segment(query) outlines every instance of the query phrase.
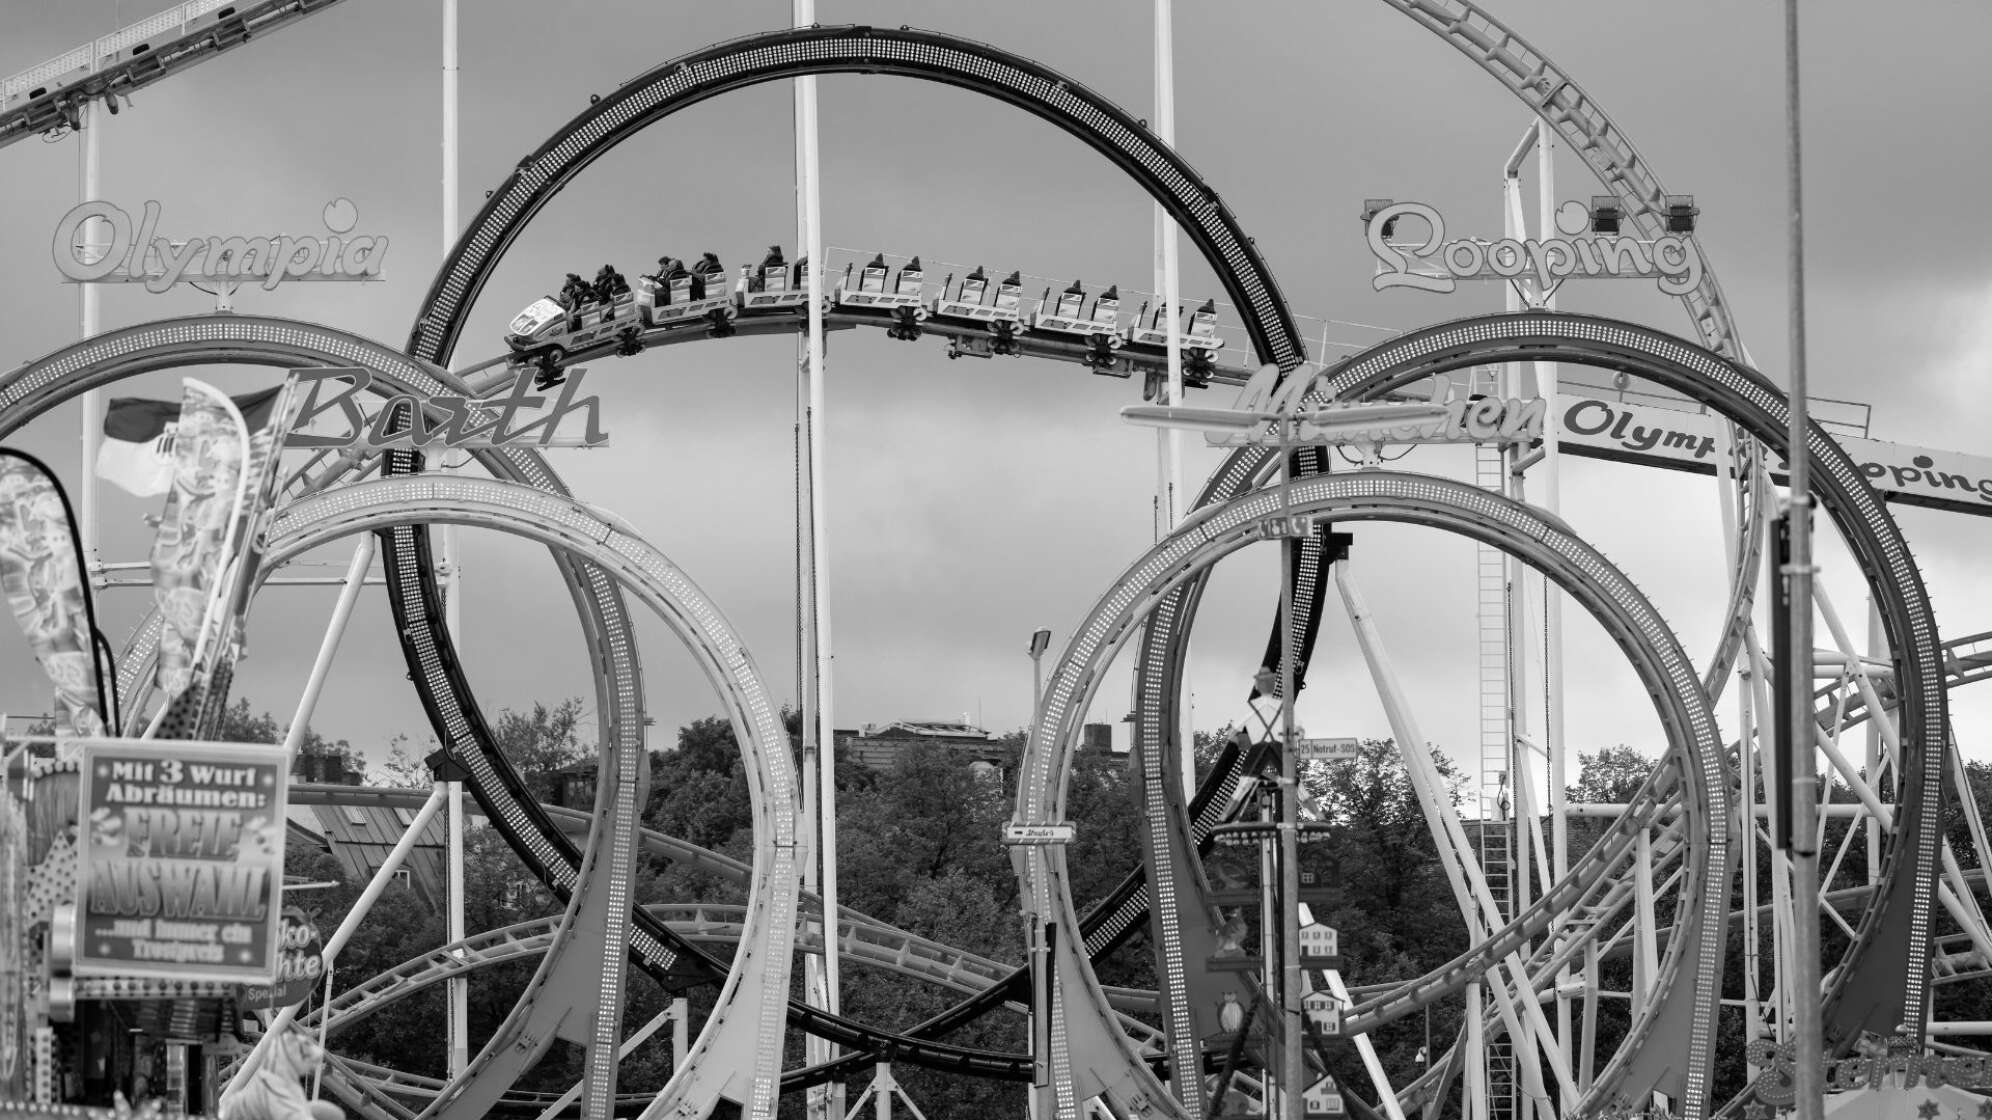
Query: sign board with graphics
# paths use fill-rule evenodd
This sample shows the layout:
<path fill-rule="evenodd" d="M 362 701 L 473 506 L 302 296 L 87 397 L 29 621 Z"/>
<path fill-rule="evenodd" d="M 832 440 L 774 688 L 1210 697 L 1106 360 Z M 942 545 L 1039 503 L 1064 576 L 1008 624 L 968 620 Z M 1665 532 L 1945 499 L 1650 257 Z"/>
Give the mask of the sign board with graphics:
<path fill-rule="evenodd" d="M 1300 761 L 1327 761 L 1356 759 L 1360 754 L 1360 739 L 1353 737 L 1329 737 L 1325 738 L 1303 738 L 1298 740 L 1296 746 L 1296 759 Z"/>
<path fill-rule="evenodd" d="M 1716 473 L 1723 419 L 1715 415 L 1622 401 L 1566 396 L 1558 398 L 1560 448 L 1576 455 L 1711 474 Z M 1836 438 L 1884 500 L 1992 517 L 1992 459 L 1837 434 Z M 1786 464 L 1773 464 L 1772 479 L 1786 482 Z"/>
<path fill-rule="evenodd" d="M 257 986 L 244 989 L 241 1002 L 247 1007 L 275 1009 L 304 1002 L 324 975 L 323 940 L 318 928 L 302 910 L 294 905 L 282 909 L 279 941 L 280 951 L 274 983 L 267 987 Z"/>
<path fill-rule="evenodd" d="M 1043 845 L 1068 843 L 1074 838 L 1075 828 L 1071 823 L 1031 825 L 1012 822 L 1004 825 L 1003 842 L 1009 845 Z"/>
<path fill-rule="evenodd" d="M 141 283 L 156 295 L 182 283 L 203 283 L 229 287 L 253 282 L 270 291 L 285 281 L 364 281 L 378 279 L 389 244 L 387 236 L 347 236 L 357 223 L 357 208 L 343 197 L 325 205 L 322 218 L 330 236 L 208 236 L 176 240 L 158 235 L 162 207 L 155 201 L 147 201 L 138 220 L 112 203 L 92 200 L 70 209 L 59 222 L 51 245 L 56 269 L 69 281 L 83 283 Z M 97 245 L 93 233 L 107 230 L 107 240 Z"/>
<path fill-rule="evenodd" d="M 586 371 L 572 368 L 549 406 L 547 395 L 530 393 L 532 378 L 519 376 L 505 396 L 483 399 L 452 395 L 419 396 L 405 393 L 388 397 L 369 411 L 361 406 L 379 399 L 368 395 L 373 375 L 362 367 L 320 367 L 295 370 L 293 398 L 303 402 L 285 446 L 292 449 L 332 448 L 377 451 L 392 448 L 417 449 L 573 446 L 606 446 L 609 437 L 600 428 L 601 406 L 599 397 L 577 395 Z M 556 428 L 564 418 L 585 413 L 585 430 L 580 436 L 556 437 Z M 307 429 L 314 421 L 329 422 L 329 428 Z M 514 426 L 524 416 L 531 420 Z"/>
<path fill-rule="evenodd" d="M 1666 295 L 1681 296 L 1698 288 L 1704 268 L 1692 238 L 1668 234 L 1648 242 L 1634 237 L 1610 235 L 1578 236 L 1588 227 L 1588 211 L 1580 202 L 1566 201 L 1555 216 L 1560 236 L 1547 239 L 1447 239 L 1445 222 L 1437 209 L 1420 202 L 1398 202 L 1370 213 L 1364 226 L 1367 244 L 1380 263 L 1371 285 L 1379 291 L 1397 287 L 1436 293 L 1451 293 L 1460 280 L 1533 280 L 1544 293 L 1571 277 L 1590 279 L 1652 279 Z M 1395 239 L 1391 236 L 1421 223 L 1427 231 L 1422 243 Z"/>
<path fill-rule="evenodd" d="M 270 984 L 278 972 L 288 758 L 281 746 L 81 739 L 82 767 L 75 975 L 167 976 L 175 979 Z"/>
<path fill-rule="evenodd" d="M 1204 429 L 1207 444 L 1216 447 L 1318 445 L 1364 446 L 1434 443 L 1531 443 L 1541 439 L 1548 405 L 1540 398 L 1500 398 L 1464 392 L 1449 379 L 1434 379 L 1428 401 L 1403 400 L 1318 403 L 1308 399 L 1315 377 L 1283 378 L 1280 367 L 1268 363 L 1250 378 L 1231 409 L 1172 406 L 1129 406 L 1122 409 L 1123 418 L 1141 425 Z"/>
<path fill-rule="evenodd" d="M 1827 1093 L 1850 1093 L 1858 1091 L 1936 1089 L 1950 1085 L 1981 1092 L 1992 1085 L 1992 1058 L 1982 1054 L 1956 1055 L 1926 1055 L 1880 1045 L 1869 1046 L 1871 1052 L 1837 1059 L 1825 1056 L 1817 1061 Z M 1755 1040 L 1746 1046 L 1746 1061 L 1761 1070 L 1749 1088 L 1758 1100 L 1778 1109 L 1787 1108 L 1795 1098 L 1797 1053 L 1794 1044 Z"/>

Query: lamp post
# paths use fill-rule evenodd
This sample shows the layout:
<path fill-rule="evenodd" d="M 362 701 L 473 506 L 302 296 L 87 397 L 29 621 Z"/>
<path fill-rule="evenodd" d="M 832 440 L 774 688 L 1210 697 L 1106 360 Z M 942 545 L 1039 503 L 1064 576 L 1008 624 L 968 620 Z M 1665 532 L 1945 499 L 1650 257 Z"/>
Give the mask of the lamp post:
<path fill-rule="evenodd" d="M 1278 668 L 1281 753 L 1276 818 L 1280 910 L 1277 949 L 1283 1044 L 1278 1097 L 1282 1120 L 1304 1120 L 1302 971 L 1299 958 L 1298 865 L 1299 803 L 1294 695 L 1297 687 L 1293 628 L 1294 543 L 1311 529 L 1296 525 L 1291 513 L 1292 457 L 1296 448 L 1306 445 L 1372 440 L 1450 416 L 1445 405 L 1434 403 L 1361 402 L 1315 408 L 1269 411 L 1133 405 L 1122 410 L 1123 418 L 1143 425 L 1221 433 L 1274 449 L 1278 457 L 1278 515 L 1271 535 L 1280 541 L 1280 664 Z"/>
<path fill-rule="evenodd" d="M 1028 648 L 1028 652 L 1033 668 L 1033 686 L 1031 712 L 1032 724 L 1036 723 L 1042 698 L 1041 658 L 1048 648 L 1052 632 L 1047 628 L 1039 628 L 1032 633 Z"/>

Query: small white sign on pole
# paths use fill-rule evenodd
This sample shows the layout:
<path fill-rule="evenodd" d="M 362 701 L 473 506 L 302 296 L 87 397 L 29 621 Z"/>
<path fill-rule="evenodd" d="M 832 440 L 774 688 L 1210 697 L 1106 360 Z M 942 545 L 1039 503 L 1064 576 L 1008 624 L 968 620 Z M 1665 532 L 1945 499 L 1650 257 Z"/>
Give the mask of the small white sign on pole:
<path fill-rule="evenodd" d="M 1005 843 L 1011 845 L 1043 845 L 1069 843 L 1075 834 L 1075 827 L 1070 823 L 1052 824 L 1022 824 L 1014 823 L 1005 824 L 1003 838 Z"/>
<path fill-rule="evenodd" d="M 1297 741 L 1296 758 L 1300 761 L 1327 761 L 1356 759 L 1360 752 L 1360 739 L 1353 737 L 1329 737 L 1325 738 L 1302 738 Z"/>

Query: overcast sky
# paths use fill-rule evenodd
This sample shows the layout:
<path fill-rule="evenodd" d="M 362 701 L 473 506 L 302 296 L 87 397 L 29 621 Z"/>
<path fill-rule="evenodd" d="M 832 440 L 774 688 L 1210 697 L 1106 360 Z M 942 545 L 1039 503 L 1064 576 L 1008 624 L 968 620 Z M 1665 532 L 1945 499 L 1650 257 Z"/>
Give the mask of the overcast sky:
<path fill-rule="evenodd" d="M 1118 420 L 1140 386 L 1040 360 L 945 361 L 943 348 L 852 331 L 834 337 L 828 370 L 829 552 L 839 726 L 964 716 L 998 732 L 1023 725 L 1030 703 L 1029 632 L 1050 626 L 1058 650 L 1090 605 L 1149 542 L 1155 436 Z M 1253 234 L 1310 335 L 1361 345 L 1429 321 L 1500 309 L 1499 289 L 1471 284 L 1452 296 L 1373 290 L 1357 212 L 1365 196 L 1423 200 L 1442 208 L 1454 234 L 1500 235 L 1499 169 L 1529 118 L 1470 61 L 1383 4 L 1177 5 L 1178 145 Z M 1983 385 L 1992 359 L 1992 225 L 1976 185 L 1992 177 L 1983 128 L 1992 9 L 1966 2 L 1894 8 L 1837 0 L 1804 5 L 1810 373 L 1815 394 L 1871 403 L 1874 438 L 1992 455 Z M 441 252 L 440 4 L 352 0 L 142 92 L 104 128 L 101 196 L 131 210 L 159 199 L 162 236 L 317 234 L 326 201 L 351 198 L 363 232 L 391 238 L 382 282 L 240 293 L 240 310 L 312 319 L 400 345 Z M 1151 207 L 1118 171 L 1056 128 L 982 96 L 901 78 L 838 76 L 820 82 L 825 241 L 857 250 L 923 255 L 935 280 L 953 263 L 1131 289 L 1150 287 Z M 776 697 L 794 698 L 793 341 L 737 338 L 594 362 L 587 385 L 608 403 L 609 450 L 552 452 L 576 493 L 627 518 L 698 580 L 742 630 Z M 1696 195 L 1703 241 L 1757 362 L 1784 381 L 1787 340 L 1781 7 L 1705 0 L 1627 5 L 1503 0 L 1497 13 L 1583 83 L 1673 191 Z M 789 86 L 733 92 L 656 125 L 589 169 L 543 212 L 506 258 L 471 315 L 458 363 L 491 358 L 514 311 L 607 260 L 633 276 L 660 256 L 716 251 L 731 267 L 795 238 Z M 547 5 L 485 0 L 462 5 L 461 207 L 465 222 L 516 161 L 617 82 L 707 43 L 786 24 L 785 3 Z M 1474 750 L 1473 549 L 1427 530 L 1359 528 L 1354 563 L 1428 738 L 1462 761 Z M 1653 596 L 1699 662 L 1715 640 L 1726 577 L 1712 480 L 1566 459 L 1565 514 Z M 590 694 L 577 626 L 543 549 L 467 532 L 467 665 L 487 710 Z M 1147 2 L 960 4 L 823 0 L 822 21 L 936 27 L 1040 59 L 1145 117 L 1151 114 Z M 5 362 L 28 361 L 76 338 L 78 298 L 49 261 L 51 231 L 79 195 L 74 138 L 7 147 L 0 227 Z M 1194 641 L 1194 722 L 1203 728 L 1237 718 L 1272 617 L 1274 553 L 1262 545 L 1220 568 Z M 379 757 L 393 734 L 428 735 L 376 590 L 356 617 L 314 725 Z M 1659 747 L 1660 729 L 1636 681 L 1592 622 L 1568 615 L 1570 745 Z M 237 692 L 286 718 L 318 644 L 332 593 L 286 588 L 259 603 Z M 1900 510 L 1950 638 L 1992 628 L 1983 554 L 1992 523 L 1958 514 Z M 159 4 L 3 0 L 0 72 L 16 72 L 159 8 Z M 1301 712 L 1312 733 L 1388 735 L 1345 619 L 1331 611 Z M 642 628 L 654 745 L 719 705 L 661 624 Z M 1681 307 L 1644 283 L 1570 283 L 1561 305 L 1690 331 Z M 105 489 L 102 532 L 110 560 L 143 560 L 154 503 Z M 105 328 L 204 310 L 205 295 L 112 287 L 102 297 Z M 19 641 L 0 641 L 0 708 L 44 711 L 49 693 Z M 76 474 L 78 410 L 70 406 L 20 441 Z M 1864 589 L 1836 546 L 1826 547 L 1826 584 L 1850 626 L 1863 628 Z M 1959 737 L 1973 756 L 1992 756 L 1992 698 L 1957 697 Z M 107 630 L 120 643 L 148 597 L 108 591 Z M 1589 198 L 1597 185 L 1567 154 L 1556 168 L 1561 197 Z M 1124 672 L 1103 688 L 1094 718 L 1119 719 L 1128 705 Z M 1219 294 L 1206 264 L 1185 259 L 1184 297 Z M 274 381 L 269 371 L 219 370 L 211 378 L 233 392 Z M 1465 457 L 1428 449 L 1402 466 L 1458 472 Z M 173 377 L 136 386 L 142 395 L 176 397 Z M 1194 483 L 1218 461 L 1198 451 L 1186 471 Z"/>

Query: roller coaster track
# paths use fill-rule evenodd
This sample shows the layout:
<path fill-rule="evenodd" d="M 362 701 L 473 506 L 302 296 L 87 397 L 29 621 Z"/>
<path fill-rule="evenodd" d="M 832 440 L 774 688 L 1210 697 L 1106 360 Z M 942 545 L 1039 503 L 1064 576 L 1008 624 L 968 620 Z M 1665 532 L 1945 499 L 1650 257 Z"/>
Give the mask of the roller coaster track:
<path fill-rule="evenodd" d="M 748 1067 L 713 1058 L 747 1039 L 749 1044 L 780 1031 L 794 937 L 799 869 L 794 858 L 795 785 L 779 720 L 739 639 L 710 602 L 661 554 L 578 503 L 507 482 L 427 477 L 375 480 L 317 495 L 280 508 L 270 522 L 267 555 L 269 568 L 335 538 L 413 521 L 451 521 L 513 532 L 583 557 L 643 600 L 686 643 L 725 702 L 744 758 L 754 819 L 755 868 L 739 935 L 755 949 L 741 953 L 720 994 L 718 1007 L 737 1012 L 730 1023 L 717 1011 L 652 1108 L 704 1114 L 722 1094 L 738 1100 L 747 1115 L 771 1115 L 779 1076 L 779 1050 L 760 1046 Z M 549 961 L 573 923 L 573 906 L 556 934 Z M 504 1089 L 485 1091 L 484 1108 Z"/>
<path fill-rule="evenodd" d="M 80 106 L 94 100 L 122 97 L 208 60 L 259 35 L 269 33 L 337 4 L 340 0 L 189 0 L 13 76 L 0 81 L 0 148 L 34 134 L 78 125 Z"/>
<path fill-rule="evenodd" d="M 807 73 L 884 72 L 953 84 L 1018 105 L 1072 133 L 1127 171 L 1172 214 L 1217 271 L 1261 359 L 1290 371 L 1305 357 L 1297 330 L 1262 259 L 1213 191 L 1134 118 L 1080 85 L 1037 64 L 987 46 L 929 32 L 848 27 L 803 29 L 753 36 L 691 53 L 627 82 L 560 130 L 494 190 L 440 269 L 410 337 L 409 352 L 430 360 L 446 360 L 471 304 L 507 247 L 561 186 L 616 144 L 673 112 L 730 89 Z M 452 651 L 438 624 L 426 533 L 404 529 L 388 536 L 390 588 L 414 676 L 442 740 L 459 756 L 489 755 L 489 734 L 474 725 Z M 827 1076 L 867 1061 L 885 1048 L 858 1044 L 863 1033 L 845 1030 L 814 1009 L 791 1007 L 792 1022 L 857 1051 L 850 1059 L 803 1077 Z M 902 1038 L 896 1055 L 916 1063 L 1004 1076 L 1027 1076 L 1028 1063 L 945 1062 L 929 1043 Z M 387 468 L 397 472 L 415 465 L 398 455 Z"/>
<path fill-rule="evenodd" d="M 1884 868 L 1887 882 L 1864 917 L 1854 945 L 1835 974 L 1824 1014 L 1831 1046 L 1844 1049 L 1864 1031 L 1920 1037 L 1927 1014 L 1927 923 L 1938 850 L 1938 813 L 1947 720 L 1944 665 L 1933 615 L 1920 574 L 1898 528 L 1860 471 L 1828 433 L 1815 424 L 1808 433 L 1808 450 L 1818 468 L 1815 495 L 1839 528 L 1871 589 L 1894 655 L 1903 745 L 1893 845 Z M 1513 360 L 1555 361 L 1644 376 L 1721 414 L 1777 454 L 1783 453 L 1788 417 L 1782 393 L 1753 370 L 1649 328 L 1592 317 L 1539 312 L 1458 320 L 1408 333 L 1324 372 L 1312 392 L 1326 398 L 1358 399 L 1473 364 Z"/>
<path fill-rule="evenodd" d="M 1079 726 L 1104 667 L 1159 601 L 1222 557 L 1266 535 L 1273 518 L 1290 512 L 1314 521 L 1389 520 L 1439 528 L 1488 543 L 1539 567 L 1604 625 L 1648 687 L 1684 780 L 1685 833 L 1707 838 L 1688 847 L 1676 919 L 1685 935 L 1671 945 L 1656 989 L 1660 994 L 1633 1025 L 1621 1050 L 1583 1099 L 1564 1113 L 1580 1117 L 1658 1088 L 1682 1097 L 1687 1120 L 1700 1120 L 1711 1071 L 1711 1035 L 1719 994 L 1721 915 L 1726 914 L 1729 785 L 1719 738 L 1705 692 L 1671 632 L 1631 582 L 1553 518 L 1464 484 L 1428 477 L 1370 471 L 1297 480 L 1285 500 L 1269 489 L 1199 511 L 1127 570 L 1073 636 L 1049 679 L 1020 769 L 1017 824 L 1046 824 L 1062 820 L 1064 779 Z M 1074 1060 L 1084 1049 L 1053 1036 L 1051 1094 L 1043 1103 L 1061 1115 L 1075 1115 L 1079 1102 L 1100 1095 L 1119 1107 L 1181 1110 L 1139 1062 L 1129 1059 L 1116 1070 Z M 1109 1025 L 1094 1013 L 1104 1000 L 1092 969 L 1064 937 L 1048 937 L 1054 993 L 1077 993 L 1063 999 L 1065 1039 L 1091 1033 L 1095 1049 L 1111 1036 Z M 1028 909 L 1053 932 L 1078 925 L 1066 883 L 1063 846 L 1049 845 L 1023 853 Z M 1462 968 L 1450 982 L 1460 988 L 1478 976 Z M 1656 804 L 1665 786 L 1655 778 L 1646 791 Z M 1522 962 L 1509 953 L 1511 974 L 1527 976 Z M 1685 1060 L 1673 1053 L 1679 1039 L 1686 1039 Z M 1700 966 L 1713 957 L 1717 971 Z"/>
<path fill-rule="evenodd" d="M 1457 20 L 1452 20 L 1452 24 L 1447 24 L 1442 33 L 1451 36 L 1457 40 L 1474 40 L 1474 34 L 1478 33 L 1483 39 L 1486 35 L 1486 30 L 1479 25 L 1491 23 L 1480 17 L 1480 23 L 1476 24 L 1464 16 L 1460 16 Z M 825 72 L 825 70 L 835 70 L 835 68 L 861 68 L 861 70 L 872 70 L 871 64 L 864 58 L 859 58 L 859 56 L 853 56 L 853 58 L 848 58 L 842 62 L 835 62 L 835 64 L 822 64 L 820 59 L 816 68 L 810 72 Z M 1507 58 L 1523 58 L 1518 54 L 1511 53 L 1496 59 L 1496 52 L 1486 52 L 1482 58 L 1482 64 L 1491 68 L 1496 64 L 1505 68 L 1510 68 L 1510 63 Z M 1417 17 L 1420 12 L 1426 16 L 1443 9 L 1439 4 L 1412 4 L 1412 6 L 1404 6 L 1404 10 Z M 424 667 L 424 672 L 417 672 L 418 680 L 428 680 L 428 682 L 434 682 L 434 675 L 427 671 L 432 667 L 432 661 Z M 731 82 L 731 84 L 748 84 L 739 78 L 739 74 L 732 74 L 720 79 L 724 82 Z M 1556 93 L 1553 89 L 1545 102 L 1554 108 L 1561 102 L 1553 102 L 1556 97 Z M 1590 105 L 1587 100 L 1580 100 L 1571 103 L 1581 108 L 1585 108 L 1590 111 Z M 773 74 L 772 78 L 781 78 L 781 76 L 788 76 L 794 72 L 799 72 L 799 70 L 787 70 L 787 72 L 781 72 L 781 74 Z M 698 94 L 702 97 L 718 91 L 711 88 L 706 88 Z M 769 38 L 779 38 L 779 36 L 755 36 L 755 42 L 761 42 L 761 40 L 769 40 Z M 393 540 L 406 540 L 406 538 L 412 538 L 413 534 L 407 534 L 403 536 L 397 533 Z M 1021 100 L 1013 94 L 998 94 L 998 96 L 1003 96 L 1008 100 Z M 1471 10 L 1462 6 L 1461 10 L 1470 16 L 1476 16 L 1476 10 Z M 402 566 L 402 568 L 394 568 L 390 567 L 404 576 L 408 576 L 408 570 Z M 444 676 L 454 676 L 454 666 L 452 666 Z M 436 715 L 437 721 L 446 721 L 446 715 Z M 1511 44 L 1496 44 L 1496 46 L 1502 46 L 1502 48 L 1510 48 Z M 421 638 L 415 638 L 409 641 L 417 645 Z M 704 62 L 711 62 L 711 54 L 704 52 L 708 55 Z M 426 538 L 422 538 L 421 544 L 426 548 Z M 931 74 L 919 74 L 924 78 L 930 78 Z M 1246 301 L 1241 301 L 1241 307 L 1247 307 Z M 707 76 L 711 76 L 711 68 L 707 68 Z M 769 80 L 769 78 L 753 78 L 753 80 Z M 944 36 L 930 36 L 930 38 L 942 38 L 944 41 Z M 1277 292 L 1272 298 L 1277 304 Z M 903 1050 L 902 1050 L 902 1056 L 911 1056 Z M 1118 160 L 1125 165 L 1125 161 L 1118 156 Z M 1073 128 L 1068 124 L 1064 124 L 1064 128 Z M 1237 291 L 1233 291 L 1233 297 L 1237 297 Z M 1265 347 L 1261 347 L 1261 353 L 1265 352 Z M 554 877 L 560 877 L 559 873 L 554 873 Z M 468 304 L 468 296 L 463 302 Z M 1632 213 L 1637 213 L 1637 209 L 1633 209 Z M 1697 317 L 1697 321 L 1701 321 L 1702 317 Z M 871 34 L 868 29 L 864 34 Z M 1434 30 L 1441 30 L 1435 26 L 1434 26 Z M 687 58 L 695 58 L 695 56 L 687 56 Z M 1552 120 L 1552 124 L 1559 124 L 1553 120 Z M 458 684 L 458 682 L 450 682 L 450 684 Z M 1566 104 L 1566 110 L 1571 107 Z M 1563 126 L 1558 126 L 1561 131 Z M 1096 147 L 1101 144 L 1096 142 Z M 1583 145 L 1578 145 L 1581 150 Z M 477 282 L 482 284 L 482 279 Z M 438 280 L 438 285 L 443 282 Z M 942 78 L 942 80 L 948 80 L 948 78 Z M 1064 92 L 1064 90 L 1058 90 L 1058 92 Z M 1229 279 L 1229 273 L 1227 273 L 1227 279 Z M 1227 289 L 1229 289 L 1229 283 L 1227 283 Z M 424 319 L 426 319 L 426 313 L 424 313 Z M 404 624 L 404 630 L 406 630 L 406 624 Z M 954 40 L 949 41 L 954 43 Z M 719 48 L 714 49 L 719 51 Z M 924 63 L 924 60 L 919 61 Z M 1571 89 L 1574 90 L 1574 85 Z M 1125 117 L 1125 114 L 1120 115 Z M 1073 131 L 1078 133 L 1078 130 Z M 1629 149 L 1629 144 L 1626 148 Z M 1587 158 L 1590 159 L 1590 154 Z M 573 168 L 578 170 L 578 167 Z M 1730 336 L 1733 337 L 1733 332 Z M 1749 537 L 1749 534 L 1744 535 Z M 431 710 L 434 711 L 434 706 Z M 460 717 L 460 712 L 457 716 Z"/>
<path fill-rule="evenodd" d="M 851 70 L 892 73 L 958 84 L 1021 105 L 1078 135 L 1131 173 L 1171 211 L 1218 270 L 1262 357 L 1290 370 L 1299 364 L 1301 348 L 1262 263 L 1238 237 L 1235 222 L 1174 156 L 1159 147 L 1137 122 L 1064 78 L 997 50 L 931 33 L 853 27 L 777 32 L 718 45 L 665 64 L 610 94 L 528 157 L 492 195 L 437 277 L 411 338 L 410 352 L 439 361 L 451 351 L 463 316 L 510 241 L 566 181 L 621 140 L 672 111 L 730 88 L 794 75 Z M 1541 103 L 1554 127 L 1595 162 L 1598 136 L 1609 122 L 1566 81 L 1567 91 L 1547 90 Z M 1712 279 L 1699 297 L 1697 323 L 1715 345 L 1733 346 L 1734 332 Z M 1490 23 L 1468 8 L 1429 26 L 1452 39 L 1471 39 Z M 1621 170 L 1607 179 L 1616 192 L 1638 181 Z M 1509 66 L 1513 54 L 1482 53 L 1481 64 Z M 1421 18 L 1447 14 L 1433 4 L 1405 10 Z M 393 547 L 427 548 L 411 534 L 393 541 Z M 448 649 L 431 634 L 423 638 L 424 649 Z M 1588 131 L 1588 148 L 1576 135 Z M 1311 631 L 1312 611 L 1302 625 Z"/>

